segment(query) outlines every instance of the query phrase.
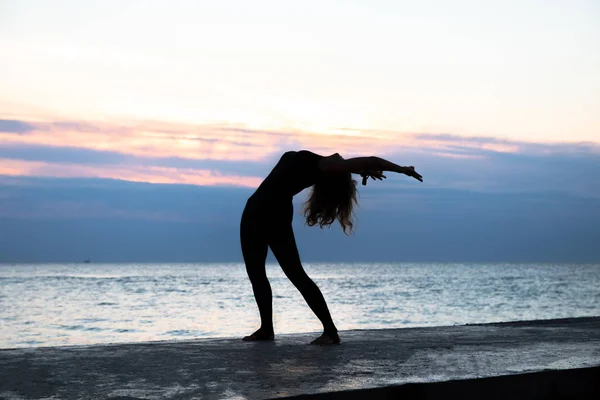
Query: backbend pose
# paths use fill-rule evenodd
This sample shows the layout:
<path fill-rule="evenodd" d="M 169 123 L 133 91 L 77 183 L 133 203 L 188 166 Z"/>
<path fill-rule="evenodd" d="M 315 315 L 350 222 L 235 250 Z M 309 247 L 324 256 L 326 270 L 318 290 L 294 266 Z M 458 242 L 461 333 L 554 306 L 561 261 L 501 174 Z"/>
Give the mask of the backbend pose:
<path fill-rule="evenodd" d="M 422 181 L 422 177 L 411 167 L 403 167 L 378 157 L 361 157 L 345 159 L 336 153 L 330 156 L 322 156 L 306 150 L 285 152 L 274 168 L 248 200 L 241 218 L 240 231 L 242 253 L 260 315 L 261 327 L 251 335 L 244 337 L 243 341 L 274 340 L 274 331 L 272 317 L 272 292 L 266 273 L 265 263 L 269 246 L 285 274 L 300 292 L 311 309 L 323 324 L 324 333 L 310 344 L 340 344 L 339 336 L 321 291 L 303 269 L 297 248 L 292 227 L 293 209 L 292 197 L 312 185 L 312 191 L 305 205 L 304 212 L 308 226 L 318 225 L 322 228 L 331 224 L 337 219 L 346 235 L 353 227 L 352 209 L 356 201 L 356 181 L 352 180 L 351 172 L 363 176 L 362 184 L 366 185 L 367 178 L 383 180 L 385 171 L 401 173 Z"/>

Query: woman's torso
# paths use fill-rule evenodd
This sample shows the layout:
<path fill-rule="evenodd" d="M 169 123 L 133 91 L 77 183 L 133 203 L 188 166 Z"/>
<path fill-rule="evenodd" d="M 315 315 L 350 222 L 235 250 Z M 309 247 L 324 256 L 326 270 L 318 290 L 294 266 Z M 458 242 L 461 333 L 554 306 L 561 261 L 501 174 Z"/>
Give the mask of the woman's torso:
<path fill-rule="evenodd" d="M 313 186 L 320 175 L 319 162 L 323 157 L 315 153 L 305 150 L 300 151 L 291 151 L 284 153 L 278 162 L 269 174 L 248 200 L 247 206 L 258 211 L 259 209 L 271 212 L 282 211 L 289 212 L 293 197 L 300 192 L 308 187 Z"/>

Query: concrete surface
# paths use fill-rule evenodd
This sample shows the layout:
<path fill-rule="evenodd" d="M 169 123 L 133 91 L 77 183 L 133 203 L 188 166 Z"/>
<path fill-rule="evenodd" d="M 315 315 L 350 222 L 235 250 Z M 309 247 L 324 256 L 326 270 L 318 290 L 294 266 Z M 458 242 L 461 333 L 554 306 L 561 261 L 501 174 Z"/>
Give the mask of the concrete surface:
<path fill-rule="evenodd" d="M 243 342 L 238 339 L 207 339 L 190 341 L 0 350 L 0 399 L 181 399 L 204 398 L 260 399 L 370 388 L 387 387 L 409 383 L 450 381 L 552 370 L 560 370 L 600 366 L 600 317 L 556 320 L 425 328 L 341 331 L 342 344 L 338 346 L 318 347 L 307 344 L 315 334 L 280 335 L 275 342 Z"/>
<path fill-rule="evenodd" d="M 372 400 L 376 399 L 431 400 L 435 399 L 486 400 L 564 400 L 568 399 L 587 400 L 598 400 L 600 396 L 600 367 L 589 367 L 591 368 L 559 370 L 507 375 L 494 377 L 438 382 L 413 383 L 377 388 L 333 392 L 287 397 L 288 400 Z"/>

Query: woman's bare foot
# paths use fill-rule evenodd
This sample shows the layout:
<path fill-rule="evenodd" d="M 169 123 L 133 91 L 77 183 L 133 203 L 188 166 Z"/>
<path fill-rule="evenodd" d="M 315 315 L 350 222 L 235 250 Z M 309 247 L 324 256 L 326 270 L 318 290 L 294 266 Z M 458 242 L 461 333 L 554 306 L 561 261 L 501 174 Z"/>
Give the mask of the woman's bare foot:
<path fill-rule="evenodd" d="M 263 330 L 263 328 L 259 329 L 251 335 L 247 336 L 242 339 L 244 341 L 263 341 L 274 340 L 274 332 L 271 330 Z"/>
<path fill-rule="evenodd" d="M 336 333 L 323 333 L 321 336 L 314 340 L 309 344 L 314 345 L 325 345 L 340 344 L 341 341 L 339 335 Z"/>

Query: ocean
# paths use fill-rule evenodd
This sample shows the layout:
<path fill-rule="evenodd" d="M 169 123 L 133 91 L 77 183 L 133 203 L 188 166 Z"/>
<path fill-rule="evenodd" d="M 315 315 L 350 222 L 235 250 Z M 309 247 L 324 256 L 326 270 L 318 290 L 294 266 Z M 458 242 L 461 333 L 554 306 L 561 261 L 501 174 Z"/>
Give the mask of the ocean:
<path fill-rule="evenodd" d="M 258 312 L 243 264 L 4 264 L 0 265 L 0 348 L 77 345 L 225 337 L 239 338 L 253 332 L 259 325 Z M 305 263 L 305 269 L 322 290 L 339 330 L 416 327 L 589 316 L 600 316 L 600 264 L 467 264 L 453 263 Z M 273 292 L 275 334 L 320 332 L 321 325 L 277 264 L 268 264 L 267 269 Z"/>

